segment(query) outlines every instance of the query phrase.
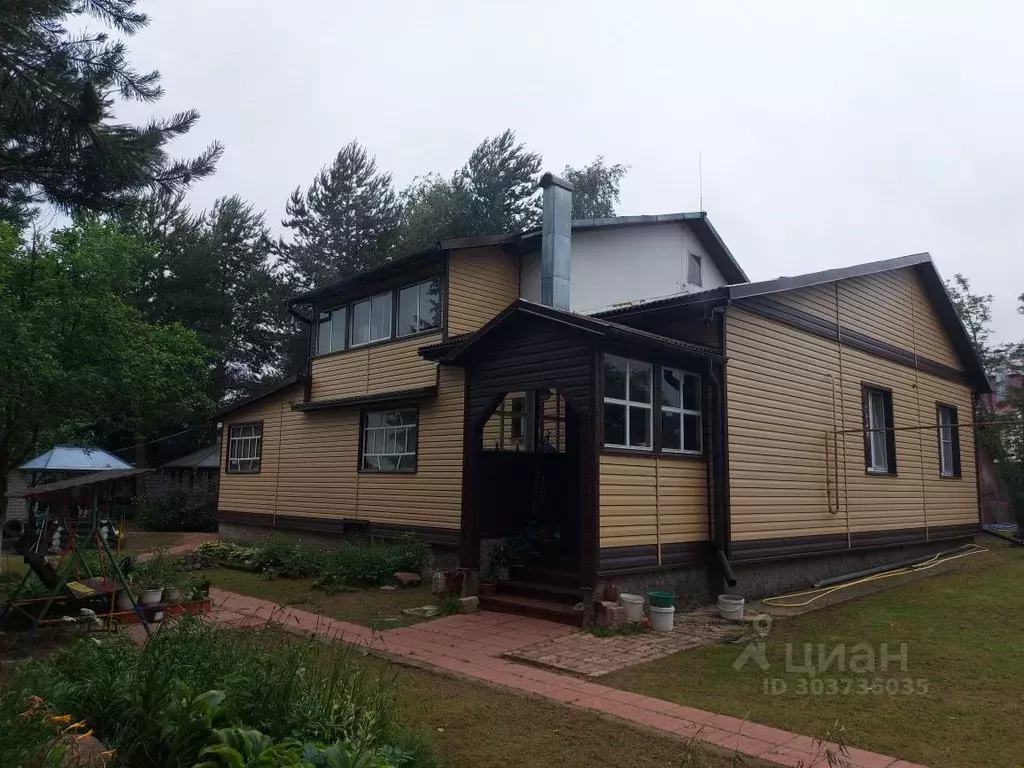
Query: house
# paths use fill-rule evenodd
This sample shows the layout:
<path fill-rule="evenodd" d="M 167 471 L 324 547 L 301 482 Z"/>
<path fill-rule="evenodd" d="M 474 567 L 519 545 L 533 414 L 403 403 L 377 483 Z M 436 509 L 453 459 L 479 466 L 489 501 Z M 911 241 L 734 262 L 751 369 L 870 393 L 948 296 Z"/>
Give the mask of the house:
<path fill-rule="evenodd" d="M 591 599 L 608 582 L 636 591 L 661 584 L 697 601 L 731 584 L 750 598 L 808 584 L 811 580 L 944 549 L 973 537 L 979 525 L 971 399 L 988 390 L 987 380 L 928 254 L 752 284 L 703 212 L 570 222 L 571 185 L 546 174 L 542 230 L 514 235 L 451 240 L 293 299 L 290 310 L 310 330 L 310 356 L 304 372 L 223 412 L 219 515 L 222 532 L 289 531 L 313 535 L 360 532 L 386 536 L 409 530 L 456 552 L 463 568 L 486 571 L 494 542 L 516 540 L 529 552 L 528 562 L 490 603 L 524 610 Z"/>
<path fill-rule="evenodd" d="M 1015 403 L 1019 402 L 1021 390 L 1024 390 L 1024 376 L 1016 372 L 1007 365 L 1003 364 L 989 375 L 990 392 L 984 396 L 984 401 L 988 410 L 1000 415 L 1013 415 L 1017 409 Z"/>

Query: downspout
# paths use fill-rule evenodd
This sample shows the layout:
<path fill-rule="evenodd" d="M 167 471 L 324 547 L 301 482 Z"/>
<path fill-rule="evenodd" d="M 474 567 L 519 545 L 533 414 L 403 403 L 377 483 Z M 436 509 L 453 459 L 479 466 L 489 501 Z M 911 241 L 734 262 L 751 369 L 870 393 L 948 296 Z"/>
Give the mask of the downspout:
<path fill-rule="evenodd" d="M 714 419 L 715 423 L 713 462 L 713 480 L 715 488 L 714 543 L 716 560 L 722 576 L 728 587 L 736 587 L 737 580 L 728 558 L 730 546 L 730 525 L 725 490 L 728 475 L 725 471 L 725 419 L 726 415 L 723 377 L 718 376 L 714 364 L 709 366 L 713 388 L 716 394 Z"/>

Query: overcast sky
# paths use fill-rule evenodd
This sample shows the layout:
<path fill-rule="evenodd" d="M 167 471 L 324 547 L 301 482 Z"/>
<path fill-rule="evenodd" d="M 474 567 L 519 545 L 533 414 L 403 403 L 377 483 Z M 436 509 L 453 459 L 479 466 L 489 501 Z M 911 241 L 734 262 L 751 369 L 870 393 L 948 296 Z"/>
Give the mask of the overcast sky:
<path fill-rule="evenodd" d="M 1024 144 L 1024 45 L 1020 42 L 1024 6 L 973 2 L 747 3 L 503 2 L 348 2 L 334 0 L 164 0 L 142 4 L 152 24 L 129 42 L 133 64 L 161 70 L 167 95 L 156 105 L 120 109 L 120 118 L 196 107 L 204 116 L 196 129 L 174 145 L 177 154 L 193 154 L 215 138 L 227 146 L 218 173 L 193 189 L 192 203 L 202 207 L 224 194 L 239 193 L 267 212 L 268 221 L 278 229 L 286 198 L 354 137 L 368 147 L 399 188 L 426 171 L 452 172 L 482 139 L 510 127 L 554 172 L 600 155 L 631 167 L 622 185 L 621 214 L 653 214 L 699 209 L 698 153 L 703 153 L 703 203 L 711 221 L 754 281 L 929 250 L 944 278 L 962 270 L 978 290 L 992 294 L 997 341 L 1024 338 L 1024 317 L 1015 313 L 1017 295 L 1024 291 Z"/>

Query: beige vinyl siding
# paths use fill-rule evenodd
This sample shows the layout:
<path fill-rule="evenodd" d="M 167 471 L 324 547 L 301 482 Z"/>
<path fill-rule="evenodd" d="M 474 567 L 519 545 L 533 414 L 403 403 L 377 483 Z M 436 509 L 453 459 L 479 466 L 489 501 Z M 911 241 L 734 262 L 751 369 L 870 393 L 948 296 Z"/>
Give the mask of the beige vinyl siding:
<path fill-rule="evenodd" d="M 441 340 L 441 333 L 435 333 L 358 348 L 313 359 L 311 371 L 311 400 L 330 400 L 433 386 L 437 380 L 437 364 L 420 358 L 418 351 L 420 347 L 437 343 Z"/>
<path fill-rule="evenodd" d="M 911 267 L 873 275 L 847 279 L 807 288 L 770 294 L 767 298 L 802 311 L 896 347 L 917 352 L 919 356 L 959 370 L 963 367 L 934 308 L 916 272 Z"/>
<path fill-rule="evenodd" d="M 419 403 L 418 470 L 414 473 L 359 473 L 360 409 L 344 408 L 310 412 L 292 411 L 291 404 L 302 400 L 300 387 L 231 415 L 228 423 L 264 420 L 262 466 L 260 475 L 229 475 L 221 471 L 220 510 L 301 516 L 363 519 L 386 524 L 458 528 L 460 524 L 463 421 L 463 382 L 461 370 L 444 368 L 441 372 L 438 397 Z"/>
<path fill-rule="evenodd" d="M 599 457 L 600 525 L 600 548 L 656 544 L 660 546 L 670 543 L 707 540 L 708 516 L 706 500 L 706 466 L 704 461 L 652 455 L 632 455 L 606 453 Z"/>
<path fill-rule="evenodd" d="M 448 289 L 448 335 L 456 335 L 477 330 L 519 297 L 519 259 L 496 246 L 451 251 L 449 258 Z"/>
<path fill-rule="evenodd" d="M 969 428 L 960 429 L 962 479 L 939 479 L 936 429 L 906 430 L 899 428 L 935 425 L 935 400 L 957 405 L 961 422 L 970 421 L 971 388 L 830 341 L 732 306 L 727 312 L 727 378 L 732 537 L 744 540 L 901 529 L 977 522 L 973 440 Z M 898 476 L 871 476 L 865 472 L 863 432 L 839 435 L 837 449 L 826 456 L 826 432 L 863 429 L 862 381 L 892 390 Z M 829 476 L 834 480 L 831 493 L 834 514 L 829 511 Z M 917 327 L 907 318 L 912 335 Z"/>

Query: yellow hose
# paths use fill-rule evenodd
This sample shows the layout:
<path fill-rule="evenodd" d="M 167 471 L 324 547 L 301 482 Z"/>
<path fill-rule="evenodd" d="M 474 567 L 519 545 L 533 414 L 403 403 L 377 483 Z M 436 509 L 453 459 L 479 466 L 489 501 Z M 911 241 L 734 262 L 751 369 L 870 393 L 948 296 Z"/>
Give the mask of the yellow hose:
<path fill-rule="evenodd" d="M 989 551 L 988 549 L 976 544 L 970 544 L 971 548 L 959 553 L 940 558 L 936 555 L 923 562 L 896 570 L 864 577 L 856 580 L 836 585 L 778 596 L 766 598 L 760 601 L 766 605 L 785 608 L 796 608 L 803 607 L 842 589 L 869 582 L 929 569 L 946 562 L 971 555 Z M 781 603 L 776 601 L 812 595 L 816 595 L 802 602 L 792 603 Z"/>

